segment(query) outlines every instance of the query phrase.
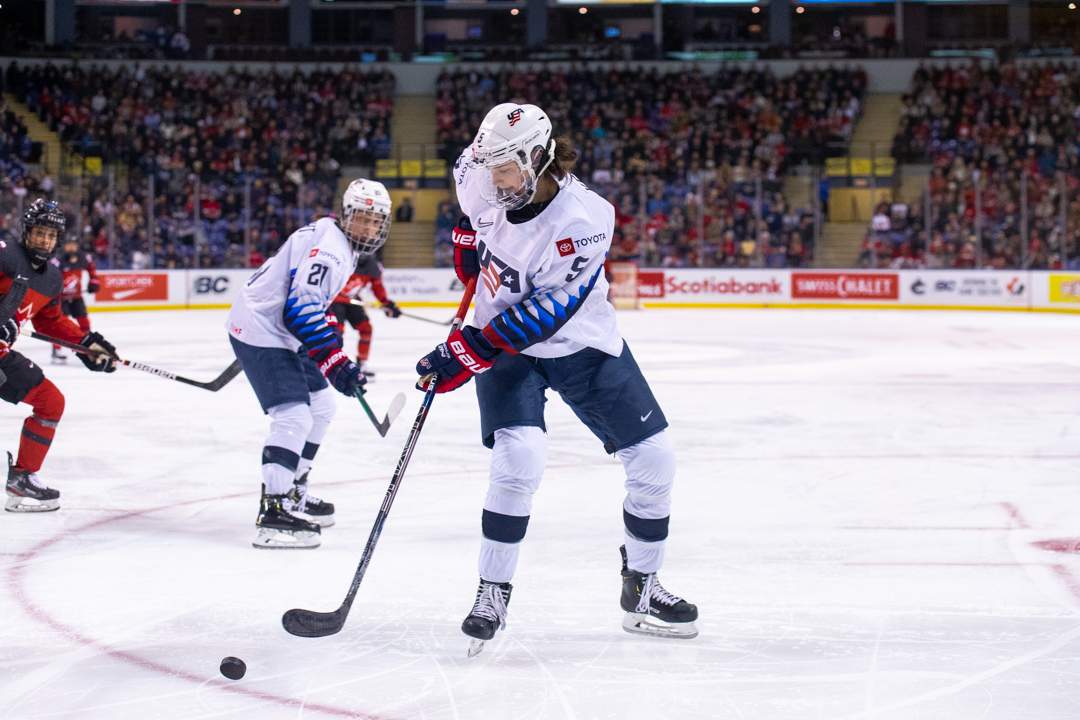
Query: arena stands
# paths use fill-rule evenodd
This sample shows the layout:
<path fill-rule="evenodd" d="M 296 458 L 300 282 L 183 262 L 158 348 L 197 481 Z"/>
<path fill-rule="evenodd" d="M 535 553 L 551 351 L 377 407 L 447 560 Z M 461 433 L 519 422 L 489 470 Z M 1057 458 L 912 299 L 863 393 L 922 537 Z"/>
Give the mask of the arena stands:
<path fill-rule="evenodd" d="M 245 265 L 243 228 L 248 227 L 259 254 L 268 255 L 292 229 L 332 209 L 342 164 L 368 164 L 389 153 L 394 80 L 389 72 L 320 71 L 309 74 L 231 70 L 222 76 L 203 71 L 125 66 L 109 69 L 98 66 L 52 65 L 21 67 L 13 63 L 5 72 L 5 86 L 80 155 L 100 157 L 113 173 L 89 174 L 79 180 L 79 226 L 105 267 L 147 263 L 164 266 Z M 153 245 L 147 236 L 151 223 L 155 229 Z"/>
<path fill-rule="evenodd" d="M 1077 141 L 1080 118 L 1080 72 L 1073 66 L 1050 64 L 922 67 L 915 73 L 910 90 L 904 97 L 904 115 L 892 150 L 899 161 L 930 164 L 931 169 L 922 197 L 910 207 L 900 202 L 875 214 L 859 264 L 881 266 L 1075 268 L 1080 266 L 1080 147 Z M 895 217 L 899 210 L 905 217 L 898 226 Z"/>
<path fill-rule="evenodd" d="M 813 252 L 813 222 L 808 208 L 791 209 L 781 193 L 784 172 L 800 162 L 821 163 L 830 144 L 847 142 L 860 113 L 867 78 L 860 69 L 801 70 L 781 79 L 767 70 L 726 68 L 711 74 L 694 69 L 669 75 L 630 69 L 482 73 L 462 71 L 442 74 L 436 83 L 439 139 L 451 161 L 468 145 L 487 108 L 508 97 L 543 105 L 558 131 L 568 129 L 581 154 L 576 173 L 618 208 L 614 255 L 667 266 L 779 266 L 808 264 Z"/>

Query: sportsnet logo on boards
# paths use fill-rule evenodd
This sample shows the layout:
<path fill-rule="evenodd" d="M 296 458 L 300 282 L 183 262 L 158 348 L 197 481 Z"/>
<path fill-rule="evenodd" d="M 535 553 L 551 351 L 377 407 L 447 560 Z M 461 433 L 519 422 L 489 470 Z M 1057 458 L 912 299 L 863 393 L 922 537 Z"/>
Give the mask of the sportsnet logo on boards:
<path fill-rule="evenodd" d="M 145 301 L 149 300 L 164 301 L 169 300 L 168 285 L 168 275 L 164 273 L 99 273 L 100 288 L 95 297 L 98 302 L 127 301 Z"/>
<path fill-rule="evenodd" d="M 519 107 L 507 114 L 508 124 L 512 127 L 518 123 L 521 119 L 523 115 L 523 110 Z"/>
<path fill-rule="evenodd" d="M 563 257 L 575 254 L 575 246 L 572 238 L 568 237 L 556 241 L 556 245 L 559 255 Z"/>
<path fill-rule="evenodd" d="M 792 276 L 792 299 L 880 300 L 899 300 L 899 279 L 897 273 L 808 273 L 794 272 Z"/>

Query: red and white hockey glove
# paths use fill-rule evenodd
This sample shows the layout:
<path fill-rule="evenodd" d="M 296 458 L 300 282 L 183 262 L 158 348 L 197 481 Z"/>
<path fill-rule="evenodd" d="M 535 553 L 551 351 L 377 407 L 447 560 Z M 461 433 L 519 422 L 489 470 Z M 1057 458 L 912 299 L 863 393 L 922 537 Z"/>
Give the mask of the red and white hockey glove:
<path fill-rule="evenodd" d="M 472 327 L 466 327 L 451 333 L 446 342 L 440 344 L 432 351 L 419 360 L 415 368 L 421 378 L 417 383 L 417 389 L 426 390 L 425 379 L 433 373 L 438 376 L 435 392 L 442 393 L 454 390 L 468 382 L 473 376 L 487 371 L 491 367 L 499 352 L 488 343 L 479 330 Z"/>
<path fill-rule="evenodd" d="M 471 279 L 478 277 L 480 270 L 476 232 L 472 227 L 468 216 L 462 216 L 452 231 L 452 237 L 454 248 L 454 267 L 457 277 L 463 284 L 467 285 Z"/>

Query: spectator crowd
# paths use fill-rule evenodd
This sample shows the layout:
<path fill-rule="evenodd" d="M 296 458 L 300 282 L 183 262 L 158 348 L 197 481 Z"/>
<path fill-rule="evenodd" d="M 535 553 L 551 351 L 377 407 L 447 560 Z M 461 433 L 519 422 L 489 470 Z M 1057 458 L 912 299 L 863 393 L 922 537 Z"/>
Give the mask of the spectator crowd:
<path fill-rule="evenodd" d="M 924 196 L 913 203 L 879 207 L 875 213 L 860 260 L 863 265 L 906 267 L 1080 268 L 1080 70 L 1060 63 L 982 65 L 974 63 L 958 66 L 919 67 L 903 100 L 904 110 L 892 150 L 898 161 L 930 165 Z"/>
<path fill-rule="evenodd" d="M 78 155 L 101 157 L 109 171 L 80 173 L 76 197 L 63 199 L 77 202 L 81 238 L 97 253 L 103 265 L 123 267 L 153 262 L 157 266 L 246 265 L 272 252 L 294 228 L 332 210 L 342 164 L 369 164 L 389 154 L 394 77 L 386 71 L 257 72 L 235 69 L 220 73 L 176 67 L 45 65 L 22 67 L 13 62 L 4 72 L 3 89 L 22 101 Z M 6 194 L 53 193 L 53 178 L 41 189 L 41 180 L 5 170 Z M 244 257 L 245 241 L 255 258 Z M 3 133 L 5 148 L 9 134 L 6 120 Z"/>
<path fill-rule="evenodd" d="M 438 134 L 450 162 L 469 144 L 487 108 L 507 99 L 538 104 L 550 114 L 556 133 L 569 135 L 580 153 L 576 174 L 615 205 L 618 210 L 612 256 L 665 266 L 798 266 L 808 264 L 813 252 L 814 223 L 809 206 L 794 208 L 781 192 L 785 172 L 800 162 L 819 164 L 832 149 L 842 153 L 860 115 L 867 77 L 861 69 L 802 69 L 782 79 L 766 69 L 724 67 L 712 74 L 696 69 L 666 74 L 641 68 L 442 73 L 436 84 Z M 436 240 L 440 257 L 445 257 L 451 211 L 440 216 Z"/>

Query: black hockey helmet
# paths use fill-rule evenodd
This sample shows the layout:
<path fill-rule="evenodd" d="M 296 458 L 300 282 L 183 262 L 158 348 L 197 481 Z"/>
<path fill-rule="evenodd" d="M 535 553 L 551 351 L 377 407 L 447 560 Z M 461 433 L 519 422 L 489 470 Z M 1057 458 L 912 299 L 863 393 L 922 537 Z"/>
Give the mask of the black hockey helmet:
<path fill-rule="evenodd" d="M 24 211 L 21 241 L 31 260 L 36 264 L 43 264 L 51 258 L 56 249 L 63 241 L 66 228 L 66 218 L 58 202 L 39 198 L 31 203 Z M 30 244 L 31 229 L 35 227 L 42 227 L 53 228 L 58 232 L 55 242 L 48 248 Z"/>

